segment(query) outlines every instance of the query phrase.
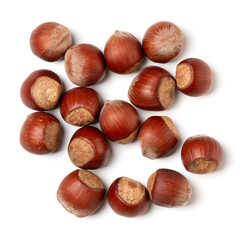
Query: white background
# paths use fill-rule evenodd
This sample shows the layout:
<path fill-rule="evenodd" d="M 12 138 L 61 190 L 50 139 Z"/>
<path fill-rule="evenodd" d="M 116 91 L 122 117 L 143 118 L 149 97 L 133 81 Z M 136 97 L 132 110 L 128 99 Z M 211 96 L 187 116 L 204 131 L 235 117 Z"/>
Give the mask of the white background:
<path fill-rule="evenodd" d="M 236 239 L 240 237 L 239 230 L 240 197 L 239 188 L 240 177 L 239 140 L 239 92 L 240 84 L 239 73 L 240 37 L 239 30 L 240 16 L 236 0 L 220 1 L 185 1 L 159 1 L 148 0 L 142 1 L 85 1 L 60 1 L 52 0 L 30 1 L 23 0 L 19 1 L 1 1 L 0 7 L 1 51 L 0 55 L 1 87 L 0 101 L 1 105 L 0 144 L 1 148 L 0 167 L 0 218 L 1 222 L 0 239 L 14 239 L 166 239 L 216 239 L 220 237 L 230 239 L 231 234 Z M 59 150 L 55 153 L 42 156 L 33 155 L 23 150 L 19 143 L 19 133 L 21 126 L 27 115 L 33 112 L 22 104 L 19 94 L 21 84 L 32 71 L 44 68 L 54 71 L 60 76 L 66 89 L 75 87 L 67 78 L 62 61 L 52 63 L 44 62 L 32 54 L 29 45 L 30 32 L 41 23 L 48 21 L 55 21 L 63 24 L 71 30 L 75 43 L 91 43 L 103 50 L 107 40 L 116 29 L 127 31 L 133 34 L 141 41 L 145 32 L 150 25 L 161 20 L 167 20 L 176 24 L 182 29 L 185 39 L 184 47 L 181 55 L 168 64 L 155 64 L 149 60 L 145 61 L 143 66 L 156 65 L 163 67 L 175 76 L 176 64 L 187 57 L 197 57 L 207 62 L 212 69 L 214 77 L 214 84 L 211 92 L 205 96 L 194 98 L 178 93 L 174 104 L 165 112 L 153 112 L 138 110 L 142 121 L 152 115 L 165 115 L 171 117 L 178 129 L 181 140 L 175 152 L 165 159 L 152 160 L 142 157 L 137 140 L 128 145 L 111 144 L 113 153 L 107 166 L 94 171 L 103 181 L 107 189 L 115 178 L 125 176 L 135 179 L 146 185 L 148 177 L 159 168 L 170 168 L 178 171 L 188 178 L 193 188 L 193 195 L 189 204 L 181 208 L 163 208 L 152 204 L 146 215 L 131 219 L 116 215 L 106 201 L 96 214 L 82 219 L 77 218 L 63 209 L 56 199 L 56 191 L 62 179 L 76 168 L 69 160 L 66 149 L 70 138 L 77 128 L 63 122 L 58 109 L 50 112 L 61 121 L 64 128 L 64 137 Z M 224 160 L 215 173 L 204 175 L 195 175 L 186 171 L 182 165 L 180 156 L 181 146 L 185 139 L 196 134 L 206 134 L 215 138 L 221 143 L 224 151 Z M 104 99 L 122 99 L 128 101 L 127 92 L 135 73 L 128 75 L 119 75 L 108 71 L 105 81 L 93 86 Z"/>

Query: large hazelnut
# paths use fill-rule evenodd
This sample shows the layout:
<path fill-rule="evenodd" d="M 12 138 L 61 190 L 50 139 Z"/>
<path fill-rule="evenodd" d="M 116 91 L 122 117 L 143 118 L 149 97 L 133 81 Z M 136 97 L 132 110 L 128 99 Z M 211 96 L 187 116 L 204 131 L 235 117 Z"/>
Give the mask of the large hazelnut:
<path fill-rule="evenodd" d="M 60 59 L 63 58 L 66 51 L 71 45 L 72 43 L 72 39 L 70 31 L 64 26 L 61 24 L 54 22 L 45 22 L 37 27 L 31 34 L 30 40 L 30 44 L 32 52 L 38 57 L 46 61 L 52 62 Z"/>

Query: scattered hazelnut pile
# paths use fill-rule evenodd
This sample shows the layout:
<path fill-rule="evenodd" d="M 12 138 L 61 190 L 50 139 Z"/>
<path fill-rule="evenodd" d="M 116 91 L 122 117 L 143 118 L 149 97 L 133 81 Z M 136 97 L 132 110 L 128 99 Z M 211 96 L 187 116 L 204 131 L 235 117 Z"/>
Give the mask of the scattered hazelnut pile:
<path fill-rule="evenodd" d="M 56 108 L 59 104 L 62 117 L 66 123 L 82 127 L 73 134 L 68 146 L 68 155 L 73 164 L 80 168 L 67 175 L 61 182 L 57 192 L 57 199 L 66 210 L 78 217 L 84 217 L 90 215 L 96 211 L 104 200 L 105 188 L 100 178 L 87 169 L 96 169 L 107 163 L 110 154 L 110 145 L 108 140 L 121 144 L 128 144 L 137 137 L 144 157 L 155 159 L 167 156 L 172 153 L 178 142 L 179 138 L 178 132 L 172 120 L 166 116 L 152 116 L 141 124 L 138 112 L 134 107 L 146 110 L 165 110 L 174 102 L 176 88 L 186 95 L 193 96 L 200 96 L 206 93 L 211 88 L 213 80 L 211 70 L 205 62 L 196 58 L 185 59 L 177 65 L 175 78 L 168 72 L 159 66 L 150 66 L 143 68 L 133 80 L 129 88 L 128 95 L 131 104 L 122 100 L 107 101 L 103 104 L 100 96 L 94 89 L 87 87 L 100 81 L 105 74 L 106 66 L 112 71 L 119 74 L 127 74 L 132 73 L 139 69 L 145 56 L 156 63 L 167 63 L 179 54 L 183 44 L 183 33 L 174 23 L 163 21 L 154 24 L 147 30 L 143 38 L 142 44 L 129 32 L 115 31 L 107 42 L 103 53 L 95 46 L 88 44 L 78 44 L 72 47 L 72 39 L 70 31 L 63 25 L 53 22 L 42 23 L 32 33 L 30 39 L 31 50 L 38 57 L 48 62 L 56 61 L 64 57 L 66 73 L 71 82 L 79 86 L 63 93 L 62 82 L 56 73 L 43 69 L 32 72 L 23 83 L 21 89 L 21 99 L 26 106 L 37 111 L 29 115 L 23 124 L 20 134 L 20 142 L 23 148 L 32 154 L 46 154 L 56 150 L 60 142 L 62 127 L 59 121 L 51 114 L 44 112 Z M 135 180 L 125 177 L 117 178 L 110 186 L 107 194 L 108 203 L 117 214 L 127 217 L 133 217 L 144 214 L 148 208 L 150 200 L 157 205 L 165 207 L 176 207 L 185 205 L 191 197 L 191 186 L 189 182 L 182 174 L 170 169 L 158 169 L 148 179 L 147 188 Z M 182 146 L 181 155 L 183 164 L 187 171 L 197 174 L 209 173 L 215 171 L 222 159 L 222 150 L 219 142 L 209 136 L 197 135 L 187 139 Z M 98 120 L 102 131 L 90 125 Z"/>

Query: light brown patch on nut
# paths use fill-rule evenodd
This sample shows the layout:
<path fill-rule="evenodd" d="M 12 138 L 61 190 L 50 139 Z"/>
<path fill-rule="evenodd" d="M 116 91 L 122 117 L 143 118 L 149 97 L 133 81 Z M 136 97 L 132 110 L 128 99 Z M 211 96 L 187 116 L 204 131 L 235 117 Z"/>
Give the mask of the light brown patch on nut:
<path fill-rule="evenodd" d="M 139 128 L 138 128 L 127 137 L 123 139 L 116 141 L 115 142 L 119 144 L 127 144 L 131 142 L 136 138 Z"/>
<path fill-rule="evenodd" d="M 54 151 L 56 150 L 59 145 L 61 136 L 61 128 L 60 123 L 56 122 L 48 123 L 45 129 L 44 140 L 44 142 L 48 150 L 53 152 Z"/>
<path fill-rule="evenodd" d="M 45 110 L 49 110 L 53 108 L 57 105 L 59 99 L 62 93 L 62 88 L 60 84 L 55 80 L 46 76 L 42 76 L 38 78 L 37 78 L 31 89 L 31 91 L 32 97 L 37 106 L 38 106 Z"/>
<path fill-rule="evenodd" d="M 92 144 L 86 140 L 81 138 L 77 138 L 73 140 L 72 140 L 68 148 L 68 153 L 71 160 L 76 166 L 81 167 L 83 166 L 90 161 L 95 157 L 95 150 Z"/>
<path fill-rule="evenodd" d="M 162 117 L 162 118 L 168 127 L 171 131 L 176 137 L 177 138 L 179 138 L 178 132 L 176 127 L 175 126 L 173 122 L 169 117 L 163 116 Z"/>
<path fill-rule="evenodd" d="M 137 204 L 143 197 L 145 193 L 145 187 L 141 184 L 140 183 L 129 178 L 123 177 L 118 181 L 117 188 L 117 192 L 119 196 L 125 203 L 130 204 Z"/>
<path fill-rule="evenodd" d="M 94 117 L 92 115 L 86 108 L 80 107 L 78 108 L 76 108 L 71 111 L 66 115 L 65 120 L 67 123 L 78 126 L 85 126 L 93 122 L 94 121 Z"/>
<path fill-rule="evenodd" d="M 193 70 L 190 64 L 184 63 L 177 65 L 176 74 L 176 78 L 177 86 L 179 89 L 183 89 L 189 86 L 193 80 Z"/>
<path fill-rule="evenodd" d="M 155 171 L 149 178 L 147 183 L 147 187 L 150 198 L 151 200 L 152 198 L 152 191 L 155 183 L 155 179 L 157 174 L 157 171 Z"/>
<path fill-rule="evenodd" d="M 158 92 L 158 96 L 161 106 L 162 104 L 163 109 L 167 109 L 173 102 L 175 98 L 175 92 L 176 84 L 174 79 L 170 77 L 164 77 L 161 81 L 159 85 Z"/>
<path fill-rule="evenodd" d="M 197 159 L 191 162 L 188 167 L 188 171 L 193 172 L 191 173 L 201 174 L 213 172 L 216 170 L 217 166 L 217 162 L 215 160 L 211 159 L 199 158 L 201 159 Z"/>
<path fill-rule="evenodd" d="M 100 178 L 91 172 L 86 170 L 79 170 L 78 172 L 78 176 L 79 180 L 89 187 L 95 189 L 104 189 L 104 187 L 103 183 Z"/>

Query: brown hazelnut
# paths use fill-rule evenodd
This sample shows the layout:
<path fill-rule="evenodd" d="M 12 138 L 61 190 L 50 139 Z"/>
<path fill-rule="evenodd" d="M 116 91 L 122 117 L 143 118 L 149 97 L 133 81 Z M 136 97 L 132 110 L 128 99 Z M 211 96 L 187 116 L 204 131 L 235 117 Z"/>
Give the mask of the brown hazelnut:
<path fill-rule="evenodd" d="M 55 117 L 50 114 L 43 112 L 36 112 L 29 115 L 23 124 L 20 133 L 20 143 L 25 150 L 31 153 L 38 154 L 44 154 L 55 151 L 59 145 L 60 141 L 61 133 L 62 131 L 60 123 Z"/>
<path fill-rule="evenodd" d="M 143 45 L 144 51 L 147 57 L 151 60 L 158 63 L 166 63 L 173 59 L 174 58 L 179 54 L 183 44 L 183 35 L 181 30 L 174 24 L 170 22 L 166 21 L 162 21 L 156 23 L 149 27 L 145 34 L 143 38 Z"/>
<path fill-rule="evenodd" d="M 94 89 L 82 87 L 78 87 L 69 90 L 65 93 L 61 101 L 60 106 L 60 111 L 63 118 L 67 123 L 77 126 L 85 126 L 89 124 L 94 122 L 97 118 L 101 109 L 102 105 L 102 103 L 101 99 L 99 95 Z"/>
<path fill-rule="evenodd" d="M 38 57 L 46 61 L 52 62 L 60 59 L 63 58 L 66 51 L 71 45 L 72 43 L 72 39 L 70 31 L 64 26 L 58 23 L 54 22 L 45 22 L 37 27 L 31 34 L 30 40 L 30 44 L 32 52 Z"/>
<path fill-rule="evenodd" d="M 112 101 L 106 101 L 100 113 L 99 120 L 100 126 L 103 132 L 108 138 L 108 139 L 117 143 L 124 144 L 129 143 L 134 140 L 137 135 L 140 124 L 140 119 L 138 114 L 135 108 L 129 103 L 122 100 L 114 100 Z"/>
<path fill-rule="evenodd" d="M 142 152 L 143 156 L 153 159 L 164 157 L 169 155 L 175 148 L 178 142 L 179 137 L 178 132 L 174 124 L 170 118 L 165 116 L 152 116 L 147 119 L 142 125 L 139 131 L 138 138 L 139 142 Z"/>
<path fill-rule="evenodd" d="M 131 34 L 127 32 L 122 31 L 118 31 L 116 30 L 113 35 L 109 38 L 105 46 L 104 53 L 105 59 L 108 66 L 111 71 L 121 74 L 128 74 L 133 72 L 137 70 L 141 64 L 142 62 L 144 57 L 143 52 L 141 45 L 137 39 Z"/>
<path fill-rule="evenodd" d="M 108 191 L 108 200 L 109 204 L 114 211 L 116 213 L 122 216 L 129 217 L 135 217 L 144 214 L 147 210 L 149 206 L 149 196 L 147 191 L 145 187 L 140 183 L 136 181 L 126 177 L 120 177 L 115 180 L 111 185 Z"/>
<path fill-rule="evenodd" d="M 81 218 L 92 214 L 97 211 L 104 199 L 105 192 L 105 188 L 102 181 L 98 176 L 89 171 L 85 170 L 75 170 L 64 178 L 61 183 L 58 189 L 57 194 L 57 199 L 67 211 L 76 216 Z"/>
<path fill-rule="evenodd" d="M 77 85 L 82 86 L 89 86 L 95 84 L 101 80 L 105 72 L 105 67 L 106 69 L 104 57 L 101 51 L 96 47 L 92 45 L 88 44 L 78 44 L 68 49 L 65 55 L 65 67 L 67 75 L 71 82 Z"/>
<path fill-rule="evenodd" d="M 75 132 L 70 141 L 68 148 L 68 153 L 71 161 L 78 167 L 86 169 L 95 169 L 100 167 L 104 165 L 108 161 L 110 153 L 110 146 L 106 138 L 102 132 L 98 129 L 94 127 L 90 126 L 86 126 L 81 128 Z"/>
<path fill-rule="evenodd" d="M 43 111 L 52 109 L 56 107 L 63 90 L 62 87 L 61 81 L 57 74 L 49 70 L 41 69 L 42 70 L 37 70 L 31 73 L 28 77 L 23 83 L 21 87 L 20 95 L 21 95 L 22 102 L 28 107 L 35 110 Z"/>
<path fill-rule="evenodd" d="M 184 205 L 188 202 L 191 197 L 192 190 L 189 181 L 183 175 L 176 171 L 168 169 L 159 169 L 153 173 L 148 179 L 147 188 L 151 199 L 154 204 L 165 207 L 179 207 Z"/>

